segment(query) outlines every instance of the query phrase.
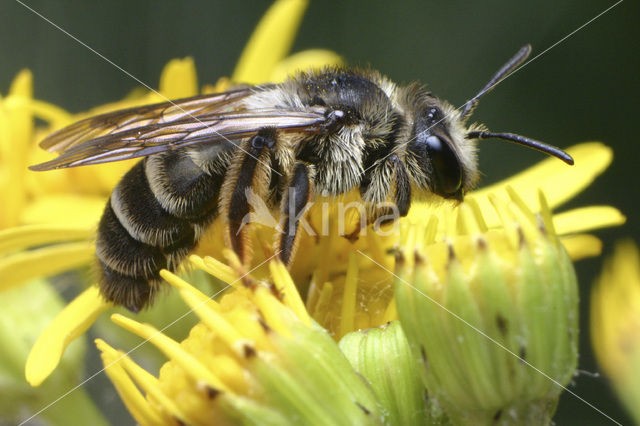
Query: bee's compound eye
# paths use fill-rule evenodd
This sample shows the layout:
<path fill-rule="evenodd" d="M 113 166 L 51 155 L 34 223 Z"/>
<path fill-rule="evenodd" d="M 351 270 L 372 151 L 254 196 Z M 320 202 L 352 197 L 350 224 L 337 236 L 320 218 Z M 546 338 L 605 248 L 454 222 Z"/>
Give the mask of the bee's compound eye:
<path fill-rule="evenodd" d="M 431 161 L 437 184 L 437 192 L 445 197 L 450 196 L 457 196 L 462 185 L 462 172 L 460 162 L 456 154 L 447 142 L 434 135 L 429 135 L 425 141 L 427 151 Z"/>
<path fill-rule="evenodd" d="M 251 141 L 251 143 L 252 147 L 256 149 L 260 149 L 264 147 L 266 143 L 266 141 L 264 137 L 260 135 L 256 135 Z"/>

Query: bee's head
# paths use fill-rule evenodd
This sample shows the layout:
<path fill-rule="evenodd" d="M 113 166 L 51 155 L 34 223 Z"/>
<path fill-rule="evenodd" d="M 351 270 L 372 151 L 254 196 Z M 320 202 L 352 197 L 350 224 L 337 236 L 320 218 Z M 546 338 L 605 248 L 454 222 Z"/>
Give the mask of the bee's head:
<path fill-rule="evenodd" d="M 410 173 L 419 187 L 436 194 L 446 199 L 454 199 L 462 201 L 464 194 L 475 185 L 478 178 L 475 143 L 465 138 L 466 131 L 459 120 L 459 114 L 449 106 L 431 98 L 432 102 L 420 109 L 414 117 L 413 127 L 407 148 L 407 157 Z"/>
<path fill-rule="evenodd" d="M 459 110 L 434 97 L 425 90 L 415 86 L 408 86 L 403 96 L 398 98 L 405 100 L 405 108 L 408 112 L 413 108 L 417 112 L 413 114 L 413 129 L 409 132 L 411 136 L 407 145 L 406 161 L 409 173 L 421 188 L 446 198 L 462 199 L 464 194 L 474 186 L 478 179 L 476 147 L 475 142 L 479 139 L 497 138 L 525 146 L 555 157 L 570 165 L 574 163 L 570 155 L 560 149 L 542 142 L 521 135 L 510 133 L 496 133 L 488 131 L 484 126 L 475 125 L 465 128 L 464 123 L 473 111 L 481 97 L 493 89 L 496 85 L 510 74 L 527 58 L 531 51 L 531 45 L 525 45 L 508 61 L 499 69 L 484 87 Z"/>

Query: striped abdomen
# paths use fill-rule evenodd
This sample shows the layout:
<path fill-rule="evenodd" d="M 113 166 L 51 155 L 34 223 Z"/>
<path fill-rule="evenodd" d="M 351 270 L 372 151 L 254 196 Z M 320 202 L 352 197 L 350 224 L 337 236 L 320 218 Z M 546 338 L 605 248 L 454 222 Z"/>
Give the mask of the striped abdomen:
<path fill-rule="evenodd" d="M 184 150 L 169 152 L 145 158 L 133 167 L 116 186 L 102 216 L 98 230 L 96 253 L 101 272 L 100 283 L 101 292 L 106 299 L 135 311 L 144 307 L 150 302 L 157 291 L 160 280 L 159 271 L 164 268 L 175 270 L 190 250 L 194 248 L 205 229 L 218 214 L 218 198 L 227 165 L 226 155 L 220 155 L 224 149 L 202 153 Z"/>

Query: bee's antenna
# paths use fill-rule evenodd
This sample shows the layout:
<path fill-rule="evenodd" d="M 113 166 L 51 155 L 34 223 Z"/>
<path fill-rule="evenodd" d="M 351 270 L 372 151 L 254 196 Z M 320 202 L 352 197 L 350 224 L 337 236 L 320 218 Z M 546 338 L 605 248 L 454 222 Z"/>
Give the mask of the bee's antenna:
<path fill-rule="evenodd" d="M 461 115 L 463 119 L 468 117 L 472 112 L 478 103 L 480 97 L 492 90 L 492 89 L 512 72 L 528 57 L 531 52 L 531 45 L 527 44 L 520 49 L 516 54 L 497 71 L 490 80 L 474 97 L 467 101 L 463 108 Z"/>
<path fill-rule="evenodd" d="M 510 133 L 494 133 L 482 130 L 480 131 L 474 131 L 467 133 L 466 138 L 469 139 L 481 139 L 496 138 L 516 143 L 536 150 L 557 158 L 570 165 L 574 164 L 573 158 L 566 152 L 558 148 L 533 139 L 531 139 L 521 135 Z"/>

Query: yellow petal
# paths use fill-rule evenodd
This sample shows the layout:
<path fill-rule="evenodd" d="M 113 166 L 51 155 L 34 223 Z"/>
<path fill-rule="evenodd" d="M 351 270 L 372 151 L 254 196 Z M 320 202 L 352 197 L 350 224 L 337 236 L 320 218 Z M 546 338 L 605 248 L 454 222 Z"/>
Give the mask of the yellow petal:
<path fill-rule="evenodd" d="M 560 237 L 560 240 L 564 246 L 568 253 L 570 258 L 574 261 L 576 261 L 584 258 L 593 257 L 600 255 L 602 250 L 602 241 L 593 235 L 585 234 L 580 234 L 578 235 Z"/>
<path fill-rule="evenodd" d="M 201 380 L 212 389 L 228 391 L 225 385 L 215 376 L 199 361 L 191 354 L 187 352 L 181 347 L 179 343 L 165 335 L 152 326 L 147 324 L 143 324 L 119 314 L 113 314 L 111 317 L 112 321 L 134 334 L 139 336 L 154 345 L 168 357 L 183 367 L 188 374 L 195 380 Z"/>
<path fill-rule="evenodd" d="M 34 246 L 43 245 L 55 242 L 61 243 L 62 242 L 87 239 L 92 235 L 94 231 L 93 227 L 54 225 L 27 225 L 7 229 L 0 232 L 0 255 L 25 248 Z"/>
<path fill-rule="evenodd" d="M 68 344 L 84 333 L 95 321 L 99 314 L 111 307 L 111 303 L 104 301 L 97 286 L 92 286 L 87 289 L 66 306 L 46 328 L 36 341 L 27 359 L 25 370 L 26 380 L 33 386 L 38 386 L 48 377 L 58 364 Z"/>
<path fill-rule="evenodd" d="M 90 264 L 94 257 L 95 247 L 91 242 L 78 242 L 58 245 L 17 253 L 0 258 L 0 275 L 2 279 L 0 283 L 0 291 L 38 277 L 52 276 L 71 269 Z"/>
<path fill-rule="evenodd" d="M 195 419 L 190 418 L 189 413 L 184 413 L 177 401 L 173 400 L 164 393 L 162 388 L 158 379 L 138 365 L 125 354 L 121 352 L 121 364 L 129 375 L 142 390 L 151 398 L 159 403 L 163 407 L 163 411 L 168 412 L 168 414 L 182 424 L 196 424 Z"/>
<path fill-rule="evenodd" d="M 32 143 L 33 129 L 33 117 L 30 106 L 33 96 L 33 76 L 30 70 L 23 68 L 13 80 L 9 91 L 9 95 L 5 101 L 5 106 L 9 113 L 8 117 L 10 121 L 11 133 L 12 140 L 9 141 L 9 145 L 3 147 L 2 153 L 16 159 L 23 159 L 27 148 Z"/>
<path fill-rule="evenodd" d="M 538 206 L 537 193 L 538 188 L 544 190 L 551 209 L 570 199 L 585 188 L 600 174 L 608 167 L 612 160 L 612 149 L 598 142 L 588 142 L 571 147 L 567 151 L 575 160 L 575 166 L 569 166 L 555 158 L 549 158 L 534 166 L 503 181 L 468 194 L 477 201 L 489 227 L 499 224 L 499 219 L 491 207 L 487 195 L 494 192 L 501 192 L 504 187 L 508 185 L 512 187 L 529 206 Z"/>
<path fill-rule="evenodd" d="M 55 130 L 65 125 L 70 124 L 73 118 L 72 114 L 71 114 L 62 108 L 50 103 L 45 102 L 40 100 L 23 97 L 12 97 L 6 100 L 8 106 L 19 108 L 27 108 L 38 118 L 49 123 Z"/>
<path fill-rule="evenodd" d="M 24 182 L 25 182 L 25 190 L 32 200 L 45 195 L 50 195 L 56 193 L 65 192 L 69 193 L 75 191 L 75 186 L 68 169 L 61 169 L 44 172 L 37 172 L 26 169 L 30 165 L 39 164 L 52 159 L 56 157 L 56 154 L 47 152 L 36 145 L 33 145 L 30 150 L 25 164 L 23 165 L 25 169 Z"/>
<path fill-rule="evenodd" d="M 358 254 L 351 252 L 349 257 L 349 261 L 347 269 L 344 288 L 340 324 L 338 339 L 342 337 L 348 333 L 354 330 L 354 321 L 356 306 L 356 299 L 358 280 L 358 271 L 357 258 Z"/>
<path fill-rule="evenodd" d="M 172 59 L 163 69 L 160 79 L 159 90 L 163 95 L 169 99 L 175 99 L 193 96 L 198 93 L 198 86 L 196 68 L 192 57 L 187 57 L 183 59 Z"/>
<path fill-rule="evenodd" d="M 78 175 L 75 180 L 82 180 L 86 174 L 87 185 L 83 188 L 80 188 L 80 191 L 90 194 L 101 194 L 106 196 L 110 194 L 113 189 L 122 178 L 140 159 L 136 159 L 96 165 L 89 167 L 78 168 L 74 170 Z M 96 178 L 93 183 L 89 177 L 89 173 Z"/>
<path fill-rule="evenodd" d="M 623 401 L 630 396 L 637 395 L 637 366 L 640 331 L 640 260 L 638 249 L 632 241 L 622 241 L 617 243 L 614 255 L 607 259 L 600 276 L 592 289 L 591 300 L 591 327 L 592 343 L 599 363 L 622 395 Z M 637 404 L 637 399 L 632 402 Z"/>
<path fill-rule="evenodd" d="M 24 180 L 28 152 L 33 142 L 34 124 L 33 115 L 28 105 L 32 101 L 33 83 L 33 78 L 30 70 L 22 70 L 12 82 L 8 97 L 0 102 L 0 160 L 3 166 L 2 175 L 3 190 L 0 194 L 0 227 L 15 226 L 21 210 L 26 200 L 26 194 Z"/>
<path fill-rule="evenodd" d="M 626 217 L 616 208 L 609 206 L 591 206 L 574 209 L 566 212 L 555 214 L 553 217 L 554 226 L 558 235 L 588 231 L 605 227 L 623 225 L 626 221 Z"/>
<path fill-rule="evenodd" d="M 23 211 L 21 217 L 21 222 L 27 224 L 49 223 L 53 224 L 95 228 L 100 218 L 106 202 L 106 198 L 94 196 L 82 196 L 70 194 L 58 194 L 60 195 L 43 196 L 27 206 Z"/>
<path fill-rule="evenodd" d="M 33 76 L 30 70 L 26 69 L 22 69 L 17 75 L 12 82 L 9 91 L 9 96 L 28 97 L 33 97 Z"/>
<path fill-rule="evenodd" d="M 311 69 L 317 69 L 329 66 L 337 66 L 343 63 L 342 58 L 336 53 L 332 51 L 320 49 L 312 49 L 296 53 L 284 59 L 276 64 L 268 80 L 272 82 L 279 82 L 283 81 L 290 75 L 298 71 L 303 71 Z"/>
<path fill-rule="evenodd" d="M 239 60 L 232 77 L 232 81 L 253 84 L 262 83 L 268 80 L 276 64 L 286 56 L 290 49 L 301 21 L 308 2 L 303 0 L 278 0 L 267 11 L 255 29 Z"/>
<path fill-rule="evenodd" d="M 283 303 L 287 305 L 293 311 L 303 324 L 310 326 L 311 320 L 293 280 L 286 267 L 280 260 L 274 260 L 269 263 L 269 267 L 273 280 L 274 284 L 278 290 L 283 296 Z"/>
<path fill-rule="evenodd" d="M 142 425 L 155 425 L 164 424 L 163 420 L 153 408 L 124 369 L 120 364 L 123 354 L 116 350 L 100 339 L 95 340 L 97 348 L 101 351 L 105 372 L 115 387 L 122 400 L 131 414 L 138 423 Z"/>

